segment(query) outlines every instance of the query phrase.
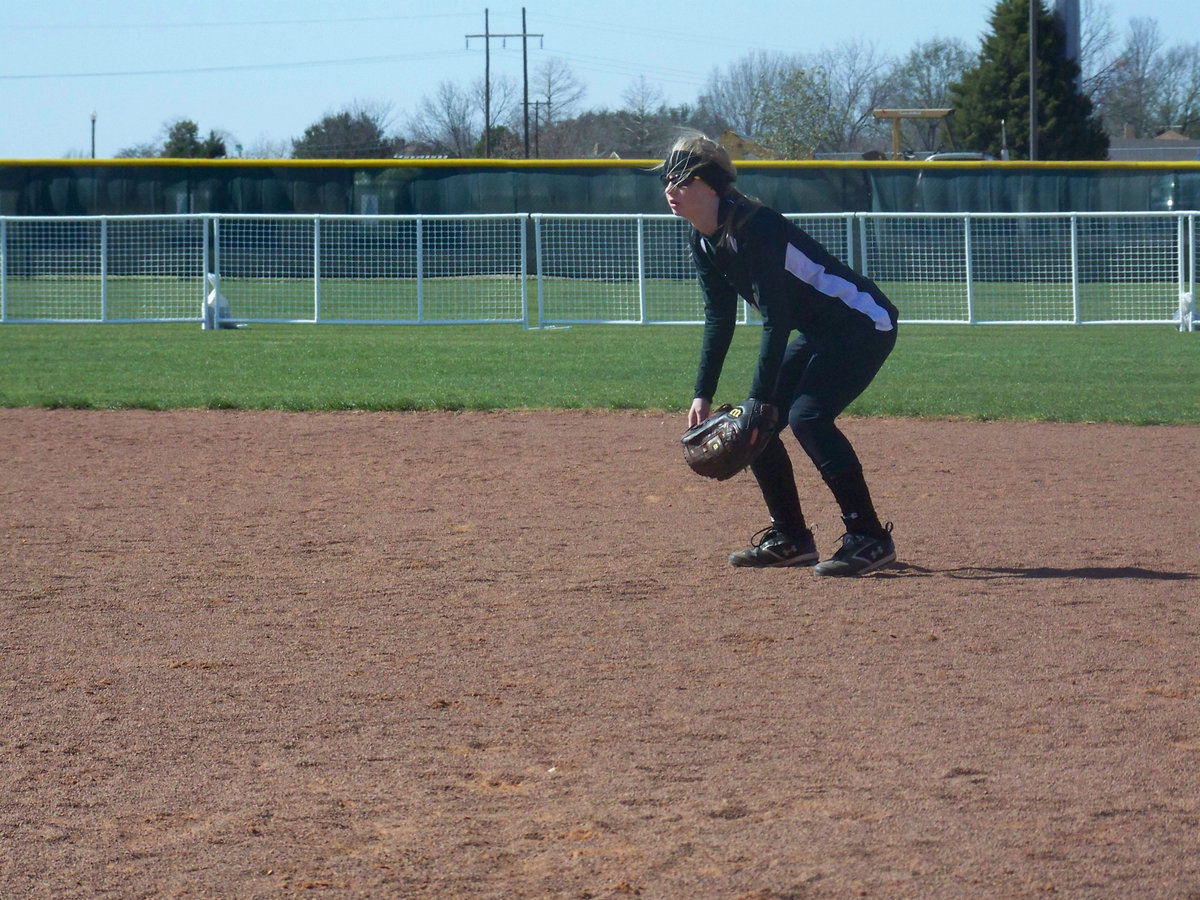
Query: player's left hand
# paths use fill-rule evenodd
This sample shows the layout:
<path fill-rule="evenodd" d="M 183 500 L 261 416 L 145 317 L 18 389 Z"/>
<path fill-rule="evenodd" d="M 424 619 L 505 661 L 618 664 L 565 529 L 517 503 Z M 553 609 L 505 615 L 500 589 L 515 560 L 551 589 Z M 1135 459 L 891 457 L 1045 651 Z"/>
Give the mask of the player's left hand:
<path fill-rule="evenodd" d="M 772 404 L 750 399 L 737 407 L 722 406 L 713 415 L 688 430 L 681 439 L 685 461 L 698 474 L 720 480 L 730 478 L 752 463 L 775 435 L 780 418 L 779 409 Z"/>

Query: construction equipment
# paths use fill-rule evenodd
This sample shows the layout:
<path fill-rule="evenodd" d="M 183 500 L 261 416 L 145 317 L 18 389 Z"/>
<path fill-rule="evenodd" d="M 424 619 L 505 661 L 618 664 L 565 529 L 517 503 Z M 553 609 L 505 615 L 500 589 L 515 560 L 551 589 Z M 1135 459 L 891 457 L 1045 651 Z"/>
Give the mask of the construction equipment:
<path fill-rule="evenodd" d="M 717 143 L 727 151 L 732 160 L 775 160 L 784 159 L 783 155 L 763 145 L 757 143 L 730 130 L 724 130 Z"/>
<path fill-rule="evenodd" d="M 890 119 L 892 135 L 892 159 L 902 159 L 901 142 L 901 121 L 908 119 L 939 119 L 945 130 L 948 143 L 951 150 L 956 149 L 950 123 L 950 118 L 954 109 L 876 109 L 872 112 L 876 119 Z"/>

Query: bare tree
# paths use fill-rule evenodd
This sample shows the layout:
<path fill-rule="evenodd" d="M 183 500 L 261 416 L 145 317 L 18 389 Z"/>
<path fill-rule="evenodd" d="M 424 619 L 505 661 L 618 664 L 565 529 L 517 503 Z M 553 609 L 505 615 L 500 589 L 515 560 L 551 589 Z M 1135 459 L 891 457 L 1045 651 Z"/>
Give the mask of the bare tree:
<path fill-rule="evenodd" d="M 471 156 L 482 129 L 482 117 L 478 115 L 478 108 L 474 97 L 450 80 L 440 82 L 433 96 L 423 97 L 407 128 L 415 140 L 427 144 L 436 152 L 459 158 L 466 158 Z"/>
<path fill-rule="evenodd" d="M 501 75 L 491 79 L 490 91 L 482 77 L 472 85 L 472 96 L 481 113 L 485 107 L 485 101 L 490 107 L 490 121 L 493 126 L 499 124 L 511 124 L 512 120 L 520 115 L 522 104 L 521 86 L 517 80 L 508 75 Z M 490 97 L 484 96 L 490 93 Z"/>
<path fill-rule="evenodd" d="M 623 107 L 621 111 L 624 155 L 635 157 L 652 157 L 662 154 L 663 146 L 667 143 L 663 117 L 666 106 L 662 89 L 650 84 L 642 74 L 622 93 Z"/>
<path fill-rule="evenodd" d="M 530 102 L 538 101 L 540 121 L 545 125 L 552 126 L 559 120 L 568 118 L 574 114 L 577 106 L 586 93 L 586 87 L 578 80 L 567 62 L 557 57 L 550 57 L 538 67 L 530 86 Z"/>
<path fill-rule="evenodd" d="M 516 158 L 524 155 L 519 144 L 520 132 L 513 134 L 514 125 L 521 117 L 522 103 L 520 83 L 508 75 L 501 75 L 491 80 L 490 87 L 484 78 L 479 79 L 472 85 L 472 96 L 482 118 L 487 117 L 491 130 L 488 136 L 480 136 L 475 155 L 508 158 Z"/>
<path fill-rule="evenodd" d="M 872 111 L 879 107 L 888 83 L 881 73 L 895 65 L 890 58 L 880 55 L 872 43 L 859 40 L 851 40 L 821 53 L 808 68 L 823 71 L 828 94 L 829 107 L 827 125 L 821 130 L 826 134 L 824 151 L 831 152 L 857 151 L 863 149 L 864 140 L 878 129 Z"/>
<path fill-rule="evenodd" d="M 156 143 L 145 142 L 120 149 L 114 154 L 115 158 L 148 158 L 159 157 L 161 150 L 161 146 Z"/>
<path fill-rule="evenodd" d="M 935 38 L 918 44 L 892 68 L 883 81 L 878 106 L 900 109 L 944 109 L 952 107 L 949 84 L 958 81 L 973 62 L 973 55 L 964 42 L 956 39 Z M 901 122 L 901 138 L 904 145 L 917 150 L 937 150 L 944 138 L 943 126 L 938 120 L 919 119 Z"/>
<path fill-rule="evenodd" d="M 556 142 L 553 147 L 562 158 L 593 158 L 609 156 L 615 152 L 619 157 L 627 155 L 620 149 L 625 133 L 625 123 L 622 113 L 606 110 L 585 112 L 576 117 L 559 123 L 554 129 Z M 531 155 L 544 158 L 552 156 L 549 147 L 542 148 L 539 136 L 535 131 L 536 138 Z"/>
<path fill-rule="evenodd" d="M 1110 134 L 1116 136 L 1124 134 L 1133 137 L 1152 137 L 1156 131 L 1155 108 L 1158 104 L 1160 58 L 1163 44 L 1156 21 L 1146 18 L 1138 18 L 1131 21 L 1128 34 L 1100 104 L 1100 110 Z"/>
<path fill-rule="evenodd" d="M 291 142 L 286 140 L 277 141 L 266 137 L 259 137 L 245 148 L 242 155 L 248 159 L 285 159 L 290 155 L 291 147 Z"/>
<path fill-rule="evenodd" d="M 907 108 L 945 108 L 950 101 L 949 85 L 960 78 L 964 70 L 973 62 L 973 54 L 963 41 L 956 39 L 935 38 L 918 44 L 893 67 L 886 85 L 886 105 Z"/>
<path fill-rule="evenodd" d="M 559 157 L 570 155 L 568 149 L 575 144 L 574 138 L 560 126 L 571 118 L 586 91 L 585 87 L 575 76 L 568 63 L 559 58 L 551 57 L 539 67 L 531 80 L 529 120 L 531 146 L 530 156 Z M 518 119 L 512 127 L 519 133 L 524 134 L 524 109 Z"/>
<path fill-rule="evenodd" d="M 818 153 L 848 152 L 868 140 L 875 125 L 871 112 L 887 85 L 880 73 L 889 61 L 880 57 L 869 43 L 851 42 L 810 57 L 757 51 L 733 63 L 725 73 L 713 72 L 705 92 L 701 95 L 696 119 L 700 126 L 714 135 L 728 129 L 791 157 L 806 158 Z"/>
<path fill-rule="evenodd" d="M 1131 19 L 1122 44 L 1099 42 L 1093 56 L 1084 55 L 1084 89 L 1102 116 L 1107 133 L 1114 137 L 1150 138 L 1171 127 L 1191 137 L 1200 137 L 1200 43 L 1166 45 L 1155 20 L 1147 18 Z"/>
<path fill-rule="evenodd" d="M 1200 44 L 1174 46 L 1168 50 L 1164 58 L 1164 68 L 1169 75 L 1163 79 L 1157 112 L 1162 126 L 1173 129 L 1192 137 L 1200 137 Z"/>
<path fill-rule="evenodd" d="M 797 65 L 784 75 L 764 113 L 757 139 L 771 149 L 793 159 L 812 159 L 820 152 L 836 145 L 838 134 L 833 98 L 834 92 L 826 71 L 820 68 L 809 69 Z"/>
<path fill-rule="evenodd" d="M 1081 5 L 1080 28 L 1080 89 L 1083 94 L 1093 100 L 1104 94 L 1115 70 L 1119 55 L 1116 49 L 1116 36 L 1109 7 L 1093 0 L 1085 0 Z"/>
<path fill-rule="evenodd" d="M 757 137 L 763 132 L 775 101 L 790 73 L 801 65 L 797 57 L 783 54 L 757 51 L 739 59 L 730 65 L 725 72 L 714 70 L 709 76 L 707 88 L 699 97 L 697 117 L 701 128 L 716 135 L 727 129 L 748 137 Z"/>

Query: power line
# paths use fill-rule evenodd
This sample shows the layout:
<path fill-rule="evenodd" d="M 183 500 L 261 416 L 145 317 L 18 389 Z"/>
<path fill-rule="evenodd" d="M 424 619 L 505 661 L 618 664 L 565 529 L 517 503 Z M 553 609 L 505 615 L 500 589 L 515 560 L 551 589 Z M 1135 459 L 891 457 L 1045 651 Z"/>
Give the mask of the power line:
<path fill-rule="evenodd" d="M 341 24 L 462 18 L 464 14 L 430 14 L 425 15 L 291 19 L 271 20 L 266 19 L 195 22 L 140 22 L 117 23 L 110 22 L 96 23 L 5 24 L 5 31 L 76 31 L 99 30 L 163 30 L 208 28 L 280 26 Z"/>
<path fill-rule="evenodd" d="M 470 37 L 484 37 L 484 156 L 492 156 L 492 38 L 521 37 L 521 57 L 524 70 L 524 138 L 526 142 L 526 158 L 529 158 L 529 37 L 544 38 L 545 35 L 529 34 L 522 5 L 521 10 L 521 30 L 514 34 L 499 34 L 488 29 L 486 7 L 484 11 L 484 35 L 467 35 L 467 47 L 470 48 Z"/>
<path fill-rule="evenodd" d="M 593 37 L 598 32 L 607 32 L 620 38 L 634 39 L 643 36 L 645 32 L 644 27 L 633 27 L 626 25 L 617 25 L 607 22 L 583 19 L 546 13 L 542 18 L 552 24 L 557 24 Z M 675 27 L 656 35 L 656 39 L 660 44 L 671 43 L 682 44 L 690 48 L 699 45 L 706 45 L 718 48 L 729 48 L 730 41 L 727 36 L 718 32 L 689 32 Z M 759 39 L 754 42 L 754 48 L 762 50 L 775 50 L 782 53 L 793 54 L 797 52 L 794 45 L 783 42 L 775 42 Z"/>
<path fill-rule="evenodd" d="M 378 64 L 441 58 L 458 55 L 458 51 L 378 56 L 279 63 L 263 63 L 187 68 L 134 70 L 93 72 L 23 74 L 0 74 L 1 81 L 96 78 L 113 77 L 132 77 L 170 75 L 205 74 L 224 72 L 323 67 L 350 65 Z"/>
<path fill-rule="evenodd" d="M 688 86 L 701 84 L 709 77 L 710 69 L 704 73 L 691 69 L 636 62 L 622 62 L 610 57 L 602 57 L 573 53 L 562 58 L 574 68 L 589 71 L 635 76 L 640 75 L 653 76 L 661 80 Z"/>

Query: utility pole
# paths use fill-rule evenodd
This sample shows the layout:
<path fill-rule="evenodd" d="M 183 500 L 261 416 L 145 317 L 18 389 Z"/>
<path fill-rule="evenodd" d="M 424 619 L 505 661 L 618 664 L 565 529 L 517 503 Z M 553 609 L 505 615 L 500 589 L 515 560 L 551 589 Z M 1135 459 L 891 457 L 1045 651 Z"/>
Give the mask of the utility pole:
<path fill-rule="evenodd" d="M 467 49 L 471 48 L 469 39 L 483 37 L 485 45 L 485 126 L 484 131 L 485 157 L 490 157 L 490 51 L 489 10 L 485 7 L 485 29 L 483 34 L 466 35 Z"/>
<path fill-rule="evenodd" d="M 1030 79 L 1029 98 L 1030 121 L 1029 126 L 1030 160 L 1033 161 L 1037 159 L 1038 126 L 1037 121 L 1038 111 L 1037 92 L 1037 11 L 1039 4 L 1039 0 L 1029 0 L 1029 29 L 1030 33 L 1029 58 Z"/>
<path fill-rule="evenodd" d="M 488 10 L 485 8 L 485 32 L 481 34 L 466 34 L 469 49 L 471 38 L 483 38 L 485 45 L 485 156 L 490 157 L 491 152 L 490 139 L 491 122 L 490 115 L 490 41 L 494 38 L 506 39 L 521 37 L 523 50 L 524 114 L 524 144 L 525 158 L 529 157 L 528 45 L 526 40 L 530 37 L 544 38 L 543 34 L 532 34 L 527 31 L 524 6 L 522 9 L 522 31 L 518 33 L 491 33 L 488 26 Z"/>
<path fill-rule="evenodd" d="M 523 98 L 524 132 L 524 158 L 529 159 L 529 111 L 528 68 L 528 57 L 526 17 L 526 9 L 522 6 L 522 38 L 523 60 L 523 83 L 524 87 Z"/>
<path fill-rule="evenodd" d="M 540 101 L 534 101 L 534 154 L 535 158 L 540 158 Z"/>

